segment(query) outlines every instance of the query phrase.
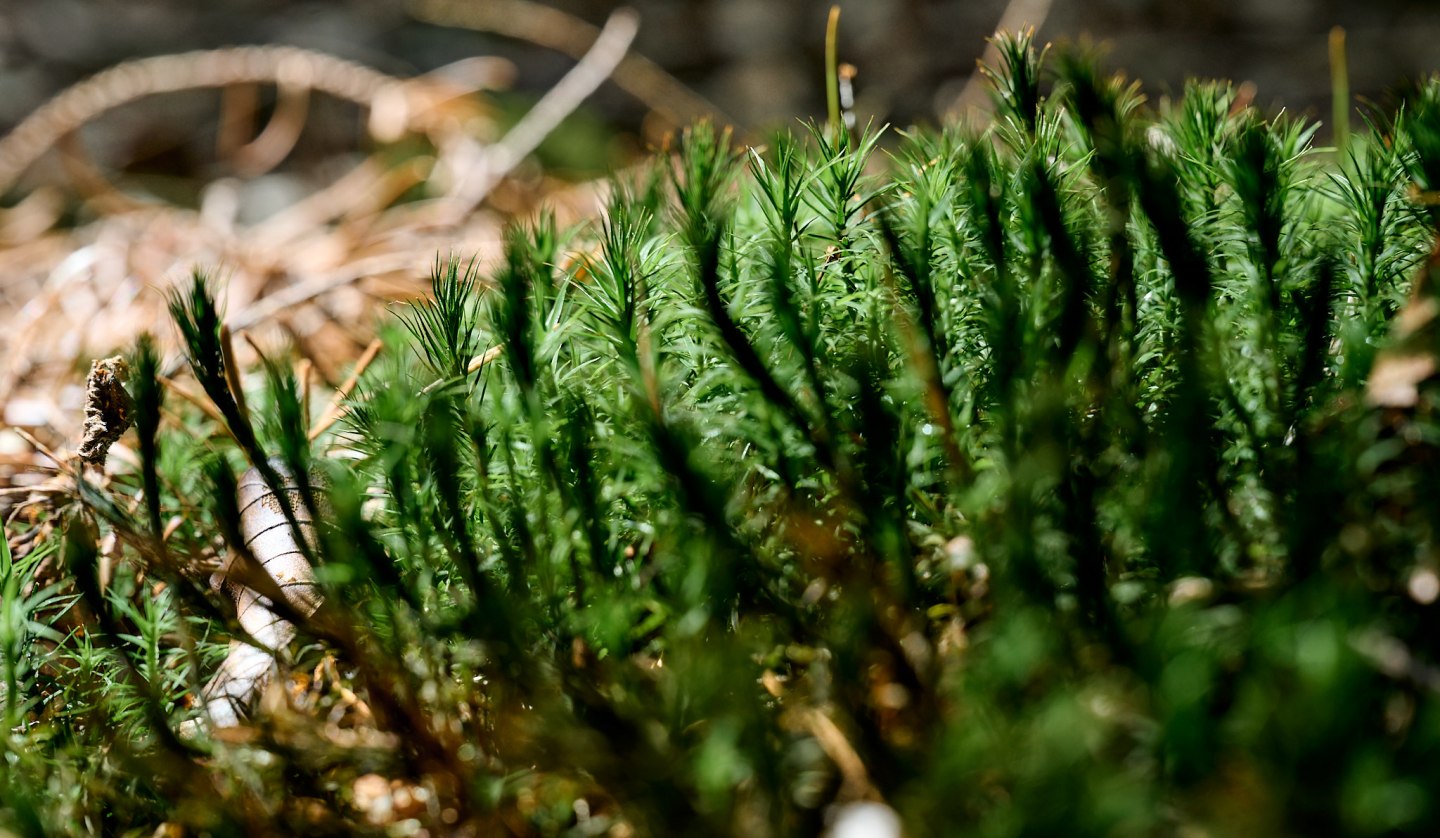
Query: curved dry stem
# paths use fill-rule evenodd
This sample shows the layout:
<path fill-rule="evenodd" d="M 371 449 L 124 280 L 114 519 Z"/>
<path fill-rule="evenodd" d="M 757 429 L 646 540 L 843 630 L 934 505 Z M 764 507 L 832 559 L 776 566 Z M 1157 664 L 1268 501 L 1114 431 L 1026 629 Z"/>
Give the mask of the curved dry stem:
<path fill-rule="evenodd" d="M 262 83 L 279 85 L 304 79 L 309 89 L 368 107 L 387 86 L 402 85 L 405 81 L 351 61 L 309 50 L 285 46 L 247 46 L 152 57 L 123 62 L 63 91 L 27 117 L 0 141 L 0 193 L 10 188 L 19 176 L 63 137 L 111 109 L 154 95 L 198 89 Z"/>
<path fill-rule="evenodd" d="M 414 0 L 409 8 L 417 18 L 432 23 L 491 32 L 558 51 L 578 60 L 589 51 L 600 35 L 601 29 L 568 13 L 526 0 L 489 0 L 481 4 L 463 0 Z M 722 123 L 732 122 L 719 108 L 675 78 L 654 62 L 639 54 L 631 53 L 623 58 L 612 73 L 615 84 L 654 111 L 673 127 L 680 127 L 707 117 Z"/>
<path fill-rule="evenodd" d="M 279 78 L 276 107 L 270 119 L 257 137 L 235 150 L 235 164 L 242 174 L 253 177 L 270 171 L 288 156 L 298 140 L 306 123 L 309 106 L 309 79 L 303 75 L 303 68 L 296 64 L 293 69 L 300 70 L 301 76 Z"/>
<path fill-rule="evenodd" d="M 638 30 L 639 18 L 633 10 L 624 7 L 612 13 L 601 33 L 585 56 L 497 143 L 472 155 L 476 164 L 461 173 L 450 193 L 446 216 L 453 223 L 465 217 L 527 156 L 612 74 L 623 59 Z"/>

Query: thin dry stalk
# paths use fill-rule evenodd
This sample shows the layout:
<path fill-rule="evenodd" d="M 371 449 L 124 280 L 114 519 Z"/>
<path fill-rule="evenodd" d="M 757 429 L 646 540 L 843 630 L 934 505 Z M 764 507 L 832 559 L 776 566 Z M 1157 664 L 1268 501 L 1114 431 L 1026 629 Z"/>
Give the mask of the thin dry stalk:
<path fill-rule="evenodd" d="M 383 345 L 378 338 L 370 343 L 357 361 L 351 374 L 334 393 L 324 412 L 311 429 L 308 437 L 312 442 L 327 431 L 343 415 L 342 406 L 365 371 L 377 356 Z"/>
<path fill-rule="evenodd" d="M 633 10 L 622 8 L 612 14 L 589 51 L 499 142 L 484 151 L 475 170 L 463 173 L 449 195 L 448 219 L 455 222 L 469 214 L 526 157 L 530 154 L 611 75 L 624 57 L 638 31 L 639 17 Z"/>
<path fill-rule="evenodd" d="M 503 345 L 496 345 L 474 358 L 467 364 L 466 373 L 472 374 L 478 371 L 500 356 L 503 352 Z M 453 380 L 441 378 L 431 382 L 420 391 L 420 395 L 425 395 L 451 382 Z"/>
<path fill-rule="evenodd" d="M 233 394 L 242 419 L 249 425 L 250 415 L 244 393 L 243 383 L 241 379 L 240 370 L 234 351 L 232 332 L 229 326 L 222 324 L 220 328 L 220 343 L 227 385 Z"/>
<path fill-rule="evenodd" d="M 475 3 L 464 0 L 413 0 L 411 10 L 418 18 L 441 25 L 462 27 L 491 32 L 553 49 L 579 61 L 598 40 L 600 29 L 563 11 L 525 0 L 490 0 L 484 3 Z M 724 124 L 732 122 L 718 107 L 686 86 L 648 58 L 638 54 L 624 56 L 612 73 L 616 85 L 649 107 L 674 129 L 708 117 Z"/>

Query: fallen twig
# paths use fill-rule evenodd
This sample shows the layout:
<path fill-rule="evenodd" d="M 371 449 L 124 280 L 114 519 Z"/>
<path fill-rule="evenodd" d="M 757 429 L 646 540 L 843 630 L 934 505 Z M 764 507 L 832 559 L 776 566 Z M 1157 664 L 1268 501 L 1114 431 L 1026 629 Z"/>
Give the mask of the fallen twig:
<path fill-rule="evenodd" d="M 461 0 L 416 0 L 411 5 L 412 13 L 421 19 L 436 24 L 469 28 L 491 32 L 553 49 L 578 60 L 597 42 L 600 30 L 592 24 L 559 10 L 526 0 L 489 0 L 483 4 Z M 726 123 L 732 122 L 719 108 L 675 78 L 654 62 L 640 54 L 630 53 L 622 58 L 612 73 L 615 84 L 656 112 L 672 127 L 680 127 L 707 117 Z"/>
<path fill-rule="evenodd" d="M 612 14 L 589 51 L 502 139 L 479 154 L 473 170 L 463 173 L 450 192 L 447 212 L 442 214 L 451 224 L 465 217 L 571 113 L 611 75 L 624 57 L 638 30 L 639 16 L 632 10 L 623 7 Z"/>

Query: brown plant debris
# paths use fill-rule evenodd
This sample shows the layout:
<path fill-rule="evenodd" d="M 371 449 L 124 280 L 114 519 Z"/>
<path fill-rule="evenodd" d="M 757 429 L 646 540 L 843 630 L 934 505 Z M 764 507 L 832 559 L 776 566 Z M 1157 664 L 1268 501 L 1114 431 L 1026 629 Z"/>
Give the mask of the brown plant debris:
<path fill-rule="evenodd" d="M 247 584 L 233 563 L 231 569 L 217 580 L 236 605 L 238 620 L 255 644 L 233 640 L 227 657 L 203 690 L 203 699 L 209 721 L 213 728 L 234 727 L 247 716 L 252 703 L 279 671 L 277 658 L 296 634 L 296 627 L 270 608 L 275 603 Z M 257 469 L 248 470 L 239 480 L 237 499 L 241 509 L 241 528 L 246 547 L 285 597 L 291 610 L 308 618 L 324 601 L 302 546 L 286 520 L 281 504 L 289 506 L 305 539 L 313 540 L 313 523 L 298 496 L 299 491 L 288 470 L 276 462 L 275 466 L 285 484 L 280 495 L 268 486 Z"/>
<path fill-rule="evenodd" d="M 122 384 L 128 376 L 128 367 L 123 357 L 118 355 L 92 362 L 86 386 L 85 414 L 82 440 L 77 450 L 78 457 L 87 464 L 103 466 L 111 446 L 132 424 L 133 402 Z"/>

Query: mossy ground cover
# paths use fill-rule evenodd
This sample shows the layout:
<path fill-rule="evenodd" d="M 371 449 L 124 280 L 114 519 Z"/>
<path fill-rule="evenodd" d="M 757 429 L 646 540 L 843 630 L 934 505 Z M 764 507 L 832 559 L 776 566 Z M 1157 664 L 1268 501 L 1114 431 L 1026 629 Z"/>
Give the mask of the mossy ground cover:
<path fill-rule="evenodd" d="M 160 824 L 197 833 L 815 834 L 838 803 L 883 800 L 914 834 L 1428 834 L 1440 818 L 1437 646 L 1436 287 L 1431 275 L 1440 179 L 1440 86 L 1432 83 L 1335 149 L 1314 147 L 1315 123 L 1249 108 L 1226 83 L 1197 83 L 1157 104 L 1078 54 L 1047 56 L 1023 38 L 1002 41 L 994 120 L 982 130 L 847 133 L 824 125 L 747 150 L 703 124 L 615 186 L 604 218 L 566 230 L 543 218 L 509 230 L 503 263 L 482 275 L 461 256 L 438 255 L 431 299 L 400 309 L 337 430 L 309 440 L 313 410 L 283 358 L 264 365 L 238 401 L 209 281 L 201 271 L 172 303 L 208 413 L 173 403 L 152 344 L 142 340 L 129 361 L 139 463 L 105 483 L 82 473 L 54 537 L 0 562 L 5 729 L 0 744 L 0 827 L 20 832 L 148 834 Z M 297 495 L 324 525 L 311 551 L 327 604 L 300 625 L 285 679 L 263 695 L 247 725 L 192 737 L 178 733 L 238 626 L 205 579 L 219 555 L 243 551 L 234 477 L 248 466 L 303 476 Z M 109 538 L 123 559 L 102 579 L 96 549 Z"/>

